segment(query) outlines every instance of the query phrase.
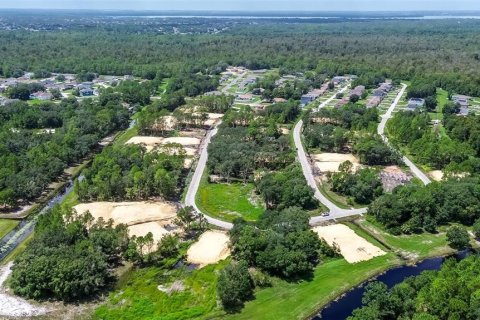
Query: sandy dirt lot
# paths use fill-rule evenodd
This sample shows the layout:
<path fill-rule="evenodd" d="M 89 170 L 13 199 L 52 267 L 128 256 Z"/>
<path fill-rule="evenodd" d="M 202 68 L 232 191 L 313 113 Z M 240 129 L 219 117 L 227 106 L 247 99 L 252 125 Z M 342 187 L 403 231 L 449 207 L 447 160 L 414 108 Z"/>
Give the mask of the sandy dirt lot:
<path fill-rule="evenodd" d="M 215 231 L 207 231 L 199 238 L 198 242 L 194 243 L 188 250 L 187 254 L 188 258 L 187 257 L 188 262 L 195 264 L 199 264 L 201 267 L 209 264 L 213 264 L 218 262 L 226 258 L 230 255 L 230 251 L 228 247 L 229 242 L 229 238 L 225 232 Z"/>
<path fill-rule="evenodd" d="M 36 306 L 30 303 L 26 300 L 15 296 L 10 295 L 6 292 L 8 291 L 3 285 L 11 273 L 11 269 L 13 262 L 8 264 L 0 267 L 0 316 L 3 320 L 3 317 L 16 317 L 23 318 L 42 315 L 49 312 L 48 308 Z"/>
<path fill-rule="evenodd" d="M 441 181 L 444 175 L 442 171 L 440 170 L 432 170 L 434 171 L 430 171 L 428 174 L 433 180 L 437 181 Z"/>
<path fill-rule="evenodd" d="M 375 246 L 363 238 L 359 236 L 351 229 L 345 225 L 341 224 L 337 224 L 335 225 L 315 227 L 313 230 L 330 245 L 337 244 L 340 249 L 342 255 L 348 263 L 355 263 L 372 259 L 372 258 L 386 254 L 383 250 Z"/>
<path fill-rule="evenodd" d="M 133 236 L 140 237 L 146 236 L 150 231 L 152 233 L 155 245 L 158 241 L 160 241 L 162 237 L 170 233 L 169 231 L 164 228 L 164 224 L 160 222 L 154 221 L 156 222 L 151 222 L 133 225 L 128 227 L 129 232 L 129 236 Z"/>
<path fill-rule="evenodd" d="M 169 137 L 171 138 L 167 138 L 163 139 L 162 144 L 171 143 L 177 143 L 183 146 L 196 146 L 200 145 L 201 141 L 201 140 L 197 138 L 185 137 Z"/>
<path fill-rule="evenodd" d="M 83 213 L 89 211 L 96 220 L 101 217 L 105 220 L 113 219 L 115 224 L 126 224 L 130 226 L 142 223 L 146 223 L 156 221 L 169 221 L 176 217 L 176 207 L 170 203 L 158 202 L 142 202 L 98 202 L 79 204 L 73 208 L 79 213 Z"/>
<path fill-rule="evenodd" d="M 164 138 L 159 137 L 147 136 L 135 136 L 130 139 L 125 143 L 128 144 L 144 144 L 146 147 L 147 151 L 151 151 L 152 150 L 156 147 L 161 146 L 164 139 Z"/>
<path fill-rule="evenodd" d="M 202 139 L 204 138 L 206 134 L 206 130 L 202 129 L 187 129 L 189 130 L 185 130 L 178 132 L 178 136 L 183 137 L 191 137 L 195 138 Z"/>
<path fill-rule="evenodd" d="M 359 163 L 359 159 L 351 154 L 327 153 L 322 153 L 320 154 L 312 155 L 312 157 L 315 162 L 315 166 L 322 172 L 338 172 L 340 164 L 348 160 L 352 163 L 355 170 L 362 166 Z"/>

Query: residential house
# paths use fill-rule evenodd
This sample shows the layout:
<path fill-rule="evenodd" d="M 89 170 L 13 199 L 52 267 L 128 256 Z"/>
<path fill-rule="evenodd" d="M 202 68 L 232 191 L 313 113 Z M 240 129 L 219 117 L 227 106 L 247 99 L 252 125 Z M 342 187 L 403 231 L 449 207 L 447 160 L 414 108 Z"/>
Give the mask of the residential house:
<path fill-rule="evenodd" d="M 242 94 L 237 96 L 237 99 L 243 101 L 251 101 L 253 99 L 253 95 L 251 94 Z"/>
<path fill-rule="evenodd" d="M 379 106 L 382 100 L 381 98 L 377 96 L 373 96 L 373 97 L 369 99 L 366 106 L 368 107 L 366 108 L 373 108 Z"/>
<path fill-rule="evenodd" d="M 464 107 L 468 108 L 469 104 L 469 102 L 471 98 L 470 96 L 460 95 L 454 95 L 453 94 L 452 99 L 453 102 L 458 104 L 462 107 Z"/>
<path fill-rule="evenodd" d="M 79 90 L 79 93 L 81 97 L 92 96 L 94 95 L 94 90 L 91 88 L 84 88 Z"/>
<path fill-rule="evenodd" d="M 275 103 L 283 103 L 287 102 L 287 100 L 283 98 L 274 98 L 273 101 Z"/>
<path fill-rule="evenodd" d="M 424 106 L 425 104 L 425 100 L 420 98 L 411 98 L 408 102 L 407 110 L 414 111 Z"/>
<path fill-rule="evenodd" d="M 38 100 L 47 101 L 52 99 L 53 97 L 51 93 L 47 92 L 44 92 L 41 91 L 33 93 L 30 95 L 30 99 L 34 100 Z"/>

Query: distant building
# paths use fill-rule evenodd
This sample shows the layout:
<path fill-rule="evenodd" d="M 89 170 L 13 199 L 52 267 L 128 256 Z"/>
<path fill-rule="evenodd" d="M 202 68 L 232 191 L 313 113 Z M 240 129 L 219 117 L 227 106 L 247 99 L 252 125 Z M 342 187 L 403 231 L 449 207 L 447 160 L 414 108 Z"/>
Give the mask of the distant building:
<path fill-rule="evenodd" d="M 408 102 L 407 110 L 414 111 L 424 106 L 425 104 L 425 100 L 420 98 L 411 98 Z"/>
<path fill-rule="evenodd" d="M 471 97 L 463 95 L 456 95 L 452 96 L 452 101 L 455 103 L 459 104 L 460 106 L 468 109 L 469 103 L 469 99 L 470 101 Z"/>
<path fill-rule="evenodd" d="M 274 98 L 273 101 L 275 103 L 283 103 L 287 102 L 287 100 L 283 98 Z"/>
<path fill-rule="evenodd" d="M 370 98 L 367 103 L 367 108 L 373 108 L 379 106 L 382 100 L 380 97 L 376 96 L 375 96 L 371 98 Z"/>
<path fill-rule="evenodd" d="M 52 94 L 48 92 L 44 92 L 40 91 L 41 92 L 36 92 L 31 94 L 30 97 L 30 99 L 34 100 L 38 100 L 47 101 L 52 99 L 53 98 Z"/>
<path fill-rule="evenodd" d="M 237 99 L 243 101 L 251 101 L 253 99 L 253 95 L 251 94 L 242 94 L 237 96 Z"/>
<path fill-rule="evenodd" d="M 93 96 L 94 94 L 94 90 L 91 88 L 86 88 L 79 90 L 79 92 L 80 96 L 84 97 L 89 96 Z"/>

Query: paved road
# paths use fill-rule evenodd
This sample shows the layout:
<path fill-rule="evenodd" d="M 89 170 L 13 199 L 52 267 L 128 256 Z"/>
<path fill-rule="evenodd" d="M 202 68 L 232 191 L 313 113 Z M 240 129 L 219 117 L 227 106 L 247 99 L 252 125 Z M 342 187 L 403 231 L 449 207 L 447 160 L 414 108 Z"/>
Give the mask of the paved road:
<path fill-rule="evenodd" d="M 377 130 L 378 134 L 381 136 L 385 143 L 391 146 L 387 138 L 384 133 L 387 121 L 392 117 L 393 110 L 395 109 L 405 91 L 407 87 L 406 83 L 401 85 L 403 85 L 402 89 L 399 93 L 394 101 L 387 111 L 383 116 Z M 431 183 L 431 180 L 411 161 L 406 157 L 404 155 L 402 158 L 404 162 L 410 169 L 414 175 L 424 183 L 424 185 Z"/>
<path fill-rule="evenodd" d="M 187 193 L 185 199 L 185 206 L 192 206 L 195 210 L 203 215 L 209 223 L 213 225 L 223 229 L 230 230 L 233 226 L 233 224 L 213 218 L 200 211 L 196 204 L 196 195 L 198 191 L 203 173 L 205 169 L 208 158 L 208 146 L 210 142 L 212 137 L 217 133 L 218 130 L 216 126 L 214 129 L 210 130 L 204 140 L 200 156 L 194 174 L 190 183 L 188 187 Z"/>
<path fill-rule="evenodd" d="M 314 190 L 314 196 L 325 206 L 329 209 L 330 215 L 326 217 L 321 216 L 311 217 L 310 224 L 314 225 L 320 222 L 346 217 L 358 215 L 363 215 L 367 210 L 366 208 L 356 209 L 341 209 L 323 195 L 319 190 L 315 180 L 310 162 L 309 162 L 301 140 L 301 135 L 303 123 L 303 119 L 296 123 L 293 134 L 294 141 L 297 151 L 297 156 L 302 168 L 303 173 L 309 186 Z M 317 108 L 313 110 L 316 111 L 328 105 L 335 98 L 336 94 L 345 92 L 348 88 L 348 86 L 346 86 L 333 95 Z"/>
<path fill-rule="evenodd" d="M 246 73 L 245 74 L 239 75 L 237 76 L 224 87 L 221 91 L 224 94 L 228 95 L 231 94 L 227 91 L 231 90 L 229 89 L 238 83 L 239 81 L 245 77 Z"/>

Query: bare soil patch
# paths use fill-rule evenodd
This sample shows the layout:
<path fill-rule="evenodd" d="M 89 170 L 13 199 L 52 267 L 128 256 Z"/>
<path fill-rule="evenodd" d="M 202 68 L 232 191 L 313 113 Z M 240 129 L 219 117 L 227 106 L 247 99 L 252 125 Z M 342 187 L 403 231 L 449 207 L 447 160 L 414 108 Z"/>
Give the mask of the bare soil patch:
<path fill-rule="evenodd" d="M 105 220 L 113 219 L 115 224 L 126 224 L 130 226 L 143 223 L 158 221 L 168 222 L 176 217 L 176 207 L 172 204 L 164 202 L 148 202 L 144 201 L 142 202 L 98 202 L 79 204 L 73 208 L 80 214 L 89 211 L 95 219 L 102 218 Z"/>
<path fill-rule="evenodd" d="M 352 162 L 355 171 L 356 170 L 361 167 L 360 163 L 358 158 L 351 154 L 329 153 L 322 153 L 320 154 L 312 155 L 312 157 L 315 162 L 315 166 L 322 172 L 338 172 L 340 164 L 346 161 Z"/>
<path fill-rule="evenodd" d="M 131 138 L 125 143 L 128 144 L 144 144 L 148 152 L 152 150 L 156 147 L 161 146 L 164 139 L 164 138 L 159 137 L 147 136 L 136 136 Z"/>
<path fill-rule="evenodd" d="M 190 247 L 187 252 L 187 261 L 194 264 L 198 264 L 202 267 L 209 264 L 214 264 L 226 258 L 230 255 L 230 250 L 228 246 L 229 242 L 229 238 L 225 232 L 215 231 L 208 231 L 200 236 L 199 240 Z"/>
<path fill-rule="evenodd" d="M 440 170 L 432 170 L 434 171 L 430 171 L 428 174 L 433 180 L 437 181 L 441 181 L 444 175 L 444 173 Z"/>
<path fill-rule="evenodd" d="M 387 253 L 377 247 L 358 235 L 351 229 L 345 225 L 341 224 L 336 224 L 334 225 L 314 227 L 313 230 L 331 246 L 335 244 L 339 247 L 342 255 L 347 262 L 352 263 L 369 260 L 375 257 L 383 255 Z"/>

